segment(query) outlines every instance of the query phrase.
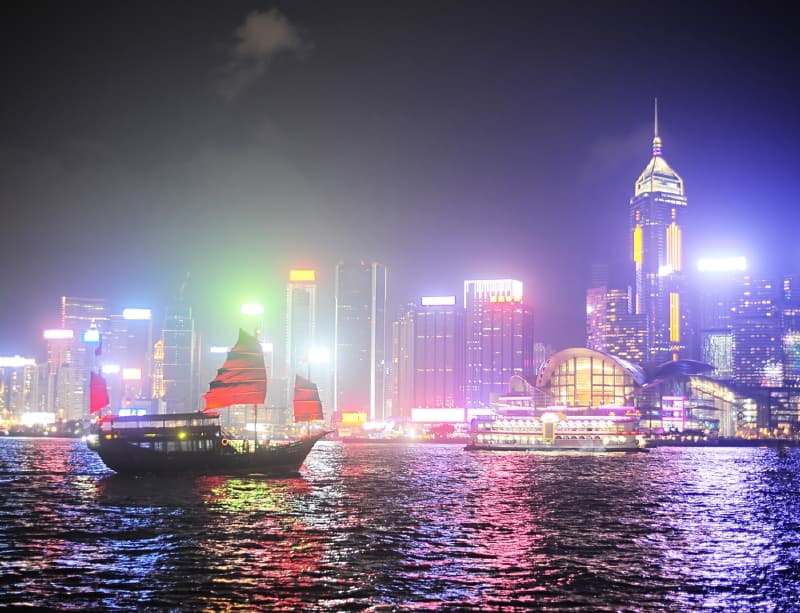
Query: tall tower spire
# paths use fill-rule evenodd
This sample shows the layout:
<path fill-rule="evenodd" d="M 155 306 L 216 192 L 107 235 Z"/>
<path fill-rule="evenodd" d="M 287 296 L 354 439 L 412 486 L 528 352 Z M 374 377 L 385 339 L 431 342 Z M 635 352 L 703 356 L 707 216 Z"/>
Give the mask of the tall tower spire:
<path fill-rule="evenodd" d="M 635 282 L 635 313 L 646 316 L 646 360 L 657 362 L 686 356 L 691 341 L 686 332 L 685 280 L 683 274 L 683 223 L 687 202 L 681 177 L 672 169 L 661 155 L 661 139 L 659 135 L 657 98 L 654 102 L 653 155 L 636 182 L 634 195 L 630 202 L 631 253 L 634 266 Z"/>
<path fill-rule="evenodd" d="M 658 103 L 657 96 L 654 100 L 654 128 L 653 151 L 653 156 L 656 157 L 661 155 L 661 140 L 658 133 Z"/>

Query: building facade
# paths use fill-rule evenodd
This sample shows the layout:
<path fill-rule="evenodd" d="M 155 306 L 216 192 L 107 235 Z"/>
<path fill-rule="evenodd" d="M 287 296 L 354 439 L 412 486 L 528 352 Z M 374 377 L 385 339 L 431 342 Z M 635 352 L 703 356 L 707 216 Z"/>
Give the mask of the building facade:
<path fill-rule="evenodd" d="M 550 357 L 536 380 L 536 387 L 547 394 L 547 402 L 553 405 L 571 407 L 632 406 L 634 392 L 647 381 L 642 368 L 618 357 L 587 348 L 570 348 L 558 352 Z"/>
<path fill-rule="evenodd" d="M 738 385 L 749 387 L 781 387 L 783 383 L 783 375 L 781 303 L 781 285 L 774 279 L 744 275 L 738 287 L 736 302 L 732 315 L 733 339 L 733 369 L 734 379 Z"/>
<path fill-rule="evenodd" d="M 642 314 L 631 313 L 630 296 L 626 290 L 610 289 L 601 286 L 587 289 L 587 347 L 594 350 L 613 354 L 637 364 L 643 363 L 646 352 L 646 317 Z"/>
<path fill-rule="evenodd" d="M 413 385 L 413 406 L 428 408 L 453 408 L 465 406 L 465 340 L 464 309 L 456 305 L 456 296 L 446 297 L 423 297 L 414 314 Z"/>

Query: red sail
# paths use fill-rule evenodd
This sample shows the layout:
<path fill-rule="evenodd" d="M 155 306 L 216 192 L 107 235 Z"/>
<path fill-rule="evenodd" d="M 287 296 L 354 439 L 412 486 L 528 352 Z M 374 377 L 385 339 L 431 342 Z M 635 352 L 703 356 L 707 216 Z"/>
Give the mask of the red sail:
<path fill-rule="evenodd" d="M 204 395 L 205 403 L 205 411 L 218 408 L 228 407 L 232 405 L 250 404 L 257 405 L 264 403 L 267 390 L 266 370 L 262 348 L 258 340 L 244 331 L 240 329 L 238 342 L 229 352 L 226 360 L 209 386 L 209 391 Z"/>
<path fill-rule="evenodd" d="M 110 404 L 106 381 L 101 375 L 91 370 L 90 381 L 90 414 L 97 412 L 101 410 Z"/>
<path fill-rule="evenodd" d="M 324 419 L 321 402 L 319 396 L 317 386 L 312 382 L 296 374 L 296 380 L 294 390 L 294 419 L 296 422 L 303 421 L 322 420 Z"/>

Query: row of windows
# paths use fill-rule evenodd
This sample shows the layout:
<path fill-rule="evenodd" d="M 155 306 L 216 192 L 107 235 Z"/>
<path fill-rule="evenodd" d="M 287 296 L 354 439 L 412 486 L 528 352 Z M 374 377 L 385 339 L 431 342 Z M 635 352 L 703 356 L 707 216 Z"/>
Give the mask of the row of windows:
<path fill-rule="evenodd" d="M 575 356 L 561 362 L 551 375 L 546 387 L 557 401 L 568 406 L 597 406 L 605 404 L 624 404 L 634 389 L 632 376 L 608 358 L 595 356 Z"/>

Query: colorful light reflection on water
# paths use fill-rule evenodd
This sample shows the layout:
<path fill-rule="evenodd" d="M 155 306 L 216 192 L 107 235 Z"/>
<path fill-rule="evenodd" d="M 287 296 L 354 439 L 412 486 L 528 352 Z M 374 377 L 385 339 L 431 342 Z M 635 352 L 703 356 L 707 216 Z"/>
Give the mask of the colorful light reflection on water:
<path fill-rule="evenodd" d="M 800 597 L 800 450 L 664 448 L 645 454 L 621 455 L 470 453 L 449 445 L 343 445 L 327 441 L 315 447 L 300 477 L 280 480 L 259 477 L 121 478 L 110 472 L 77 440 L 0 438 L 0 605 L 32 605 L 49 608 L 343 610 L 511 610 L 516 609 L 610 611 L 713 610 L 790 610 Z"/>

